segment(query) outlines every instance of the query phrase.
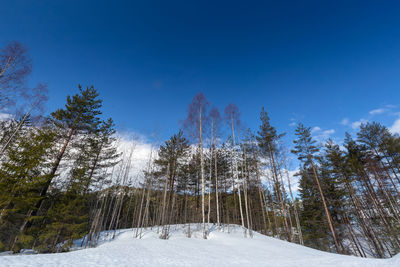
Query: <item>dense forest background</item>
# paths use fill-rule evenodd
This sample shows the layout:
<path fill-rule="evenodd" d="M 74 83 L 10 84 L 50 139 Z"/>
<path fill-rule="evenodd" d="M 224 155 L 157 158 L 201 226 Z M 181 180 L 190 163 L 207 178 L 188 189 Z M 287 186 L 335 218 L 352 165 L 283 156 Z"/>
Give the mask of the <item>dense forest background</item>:
<path fill-rule="evenodd" d="M 157 227 L 161 239 L 168 239 L 171 224 L 184 224 L 187 237 L 191 237 L 191 227 L 201 223 L 203 237 L 207 238 L 209 224 L 214 224 L 222 231 L 230 231 L 230 224 L 242 225 L 244 237 L 251 238 L 254 231 L 321 250 L 364 257 L 390 257 L 400 251 L 400 137 L 377 122 L 364 122 L 355 136 L 347 134 L 343 143 L 338 144 L 331 140 L 319 144 L 312 138 L 311 128 L 298 123 L 293 144 L 285 144 L 282 139 L 285 133 L 278 133 L 265 110 L 261 107 L 259 128 L 255 131 L 242 127 L 239 109 L 235 104 L 230 104 L 221 112 L 210 104 L 202 93 L 195 96 L 183 116 L 182 129 L 161 144 L 154 143 L 141 179 L 131 176 L 134 147 L 121 151 L 113 120 L 102 114 L 102 99 L 94 86 L 78 87 L 75 95 L 67 96 L 65 106 L 44 116 L 42 108 L 47 99 L 47 87 L 43 83 L 31 88 L 26 82 L 32 68 L 27 49 L 16 41 L 3 48 L 0 53 L 0 109 L 3 115 L 0 124 L 0 250 L 18 252 L 22 249 L 33 249 L 39 252 L 55 252 L 68 251 L 76 240 L 83 237 L 81 246 L 96 246 L 101 231 L 107 230 L 112 239 L 116 229 L 135 228 L 132 238 L 141 238 L 143 227 Z M 291 155 L 298 159 L 299 193 L 293 194 L 289 169 Z"/>

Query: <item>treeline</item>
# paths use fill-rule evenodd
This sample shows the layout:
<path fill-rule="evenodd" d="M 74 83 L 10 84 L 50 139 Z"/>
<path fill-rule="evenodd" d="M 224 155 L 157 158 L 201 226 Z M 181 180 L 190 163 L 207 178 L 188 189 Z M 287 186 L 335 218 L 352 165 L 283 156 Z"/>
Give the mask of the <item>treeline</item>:
<path fill-rule="evenodd" d="M 203 93 L 195 96 L 188 108 L 182 129 L 161 145 L 154 143 L 141 177 L 132 176 L 135 146 L 120 151 L 112 119 L 104 120 L 101 111 L 102 101 L 94 87 L 80 88 L 76 95 L 68 96 L 65 106 L 46 116 L 40 116 L 40 107 L 45 99 L 45 86 L 41 85 L 31 89 L 25 85 L 31 66 L 26 50 L 16 42 L 3 49 L 0 55 L 0 84 L 5 89 L 0 97 L 1 111 L 14 111 L 13 116 L 3 116 L 0 125 L 0 251 L 19 251 L 23 249 L 33 249 L 39 252 L 55 252 L 68 251 L 73 245 L 96 246 L 104 230 L 109 238 L 114 238 L 119 228 L 134 228 L 132 237 L 141 238 L 145 227 L 157 227 L 161 239 L 169 239 L 171 224 L 185 224 L 186 235 L 190 238 L 194 227 L 201 226 L 203 238 L 207 238 L 212 223 L 221 231 L 230 231 L 231 223 L 242 226 L 244 237 L 251 238 L 253 231 L 322 250 L 364 257 L 389 257 L 400 251 L 400 204 L 400 137 L 389 132 L 387 128 L 375 122 L 362 124 L 356 136 L 347 135 L 342 145 L 329 140 L 320 145 L 313 139 L 310 128 L 299 123 L 291 152 L 285 145 L 280 134 L 271 124 L 267 112 L 261 109 L 259 129 L 254 132 L 242 126 L 237 105 L 229 104 L 222 113 L 210 105 Z M 292 191 L 293 177 L 289 176 L 290 155 L 297 157 L 299 165 L 297 175 L 300 190 L 296 193 Z"/>

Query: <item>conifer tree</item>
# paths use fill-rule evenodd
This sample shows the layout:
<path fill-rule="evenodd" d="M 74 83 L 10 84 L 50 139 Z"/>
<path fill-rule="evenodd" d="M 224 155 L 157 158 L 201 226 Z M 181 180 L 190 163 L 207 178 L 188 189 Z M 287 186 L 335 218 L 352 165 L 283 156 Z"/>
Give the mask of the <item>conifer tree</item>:
<path fill-rule="evenodd" d="M 300 122 L 296 130 L 297 140 L 294 140 L 295 148 L 291 152 L 297 155 L 298 159 L 303 162 L 305 168 L 311 168 L 323 205 L 325 214 L 327 219 L 328 223 L 332 236 L 336 250 L 339 254 L 339 248 L 337 240 L 330 213 L 328 207 L 318 176 L 316 167 L 314 161 L 316 157 L 316 153 L 320 150 L 315 146 L 315 140 L 312 139 L 311 134 L 311 127 L 305 127 Z"/>
<path fill-rule="evenodd" d="M 28 222 L 33 222 L 41 218 L 33 215 L 36 210 L 36 203 L 42 199 L 40 192 L 41 188 L 45 185 L 49 178 L 47 171 L 50 166 L 50 161 L 53 155 L 53 147 L 55 140 L 55 132 L 46 127 L 42 129 L 31 127 L 21 130 L 13 145 L 8 147 L 6 155 L 8 160 L 2 161 L 0 172 L 0 202 L 1 213 L 0 218 L 0 234 L 1 232 L 0 242 L 5 243 L 6 248 L 17 251 L 22 247 L 31 245 L 35 235 L 34 231 L 25 234 L 25 229 Z"/>
<path fill-rule="evenodd" d="M 168 195 L 163 204 L 165 208 L 162 220 L 165 224 L 170 224 L 173 210 L 173 198 L 175 191 L 176 183 L 181 183 L 180 179 L 185 167 L 190 147 L 187 139 L 183 136 L 183 132 L 179 131 L 178 133 L 174 135 L 162 145 L 160 147 L 158 155 L 159 157 L 155 160 L 155 164 L 157 168 L 156 176 L 161 177 L 167 174 L 165 182 L 165 187 L 168 191 Z M 168 237 L 168 229 L 164 227 L 162 235 L 162 238 L 165 239 Z"/>
<path fill-rule="evenodd" d="M 59 109 L 51 114 L 51 120 L 60 136 L 58 137 L 63 141 L 62 146 L 57 154 L 57 155 L 48 176 L 48 180 L 43 187 L 40 194 L 42 198 L 37 202 L 36 206 L 37 210 L 41 205 L 43 200 L 46 195 L 51 183 L 57 172 L 61 162 L 70 143 L 74 136 L 78 134 L 90 133 L 94 133 L 100 122 L 99 115 L 101 114 L 100 110 L 102 100 L 98 99 L 98 93 L 93 86 L 83 89 L 79 85 L 79 93 L 71 97 L 67 96 L 67 102 L 64 109 Z"/>
<path fill-rule="evenodd" d="M 272 167 L 272 171 L 275 188 L 277 194 L 281 205 L 282 217 L 284 221 L 287 238 L 290 243 L 291 237 L 289 227 L 287 220 L 287 216 L 281 188 L 281 184 L 279 183 L 277 166 L 276 157 L 278 143 L 279 139 L 285 134 L 280 134 L 278 135 L 276 130 L 270 123 L 270 119 L 265 111 L 263 107 L 260 115 L 261 123 L 257 138 L 258 144 L 263 155 L 268 158 Z"/>

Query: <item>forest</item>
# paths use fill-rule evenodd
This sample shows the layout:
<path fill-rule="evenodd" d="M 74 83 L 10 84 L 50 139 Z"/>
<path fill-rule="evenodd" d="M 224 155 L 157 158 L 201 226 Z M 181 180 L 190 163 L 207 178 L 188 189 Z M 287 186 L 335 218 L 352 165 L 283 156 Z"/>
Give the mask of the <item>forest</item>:
<path fill-rule="evenodd" d="M 221 231 L 229 232 L 232 224 L 241 225 L 244 238 L 251 238 L 254 232 L 325 251 L 362 257 L 388 258 L 400 252 L 400 136 L 389 131 L 387 127 L 377 122 L 363 122 L 355 135 L 347 134 L 342 144 L 331 140 L 321 142 L 313 137 L 311 127 L 299 123 L 295 130 L 295 138 L 290 144 L 283 141 L 285 133 L 281 133 L 272 125 L 266 109 L 260 106 L 259 129 L 246 129 L 241 119 L 241 113 L 237 104 L 228 104 L 223 110 L 219 110 L 209 102 L 203 92 L 195 95 L 182 118 L 181 129 L 176 129 L 176 133 L 159 144 L 155 141 L 140 179 L 131 175 L 135 148 L 118 149 L 120 140 L 113 119 L 102 113 L 101 91 L 92 86 L 78 86 L 74 95 L 66 96 L 65 105 L 47 114 L 43 110 L 47 97 L 47 86 L 43 83 L 31 88 L 26 82 L 33 69 L 27 48 L 17 42 L 11 42 L 0 51 L 0 195 L 0 251 L 12 251 L 16 254 L 23 249 L 32 249 L 40 253 L 68 252 L 76 240 L 82 238 L 81 247 L 96 247 L 101 231 L 107 231 L 112 239 L 118 229 L 135 228 L 131 238 L 141 238 L 143 229 L 150 227 L 158 229 L 160 239 L 169 239 L 171 224 L 185 224 L 185 234 L 190 239 L 194 225 L 201 225 L 203 239 L 207 239 L 210 225 L 215 225 Z M 290 175 L 289 168 L 294 157 L 298 166 L 295 177 Z M 293 190 L 294 180 L 298 180 L 298 191 Z"/>

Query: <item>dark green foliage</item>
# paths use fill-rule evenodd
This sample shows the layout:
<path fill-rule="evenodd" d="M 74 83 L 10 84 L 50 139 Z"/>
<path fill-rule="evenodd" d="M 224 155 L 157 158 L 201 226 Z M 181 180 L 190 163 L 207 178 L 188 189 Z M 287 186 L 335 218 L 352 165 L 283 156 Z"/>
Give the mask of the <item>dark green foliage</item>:
<path fill-rule="evenodd" d="M 159 158 L 155 160 L 155 164 L 161 168 L 157 171 L 161 174 L 165 174 L 169 165 L 170 171 L 170 176 L 172 180 L 175 177 L 177 172 L 179 172 L 183 165 L 184 161 L 188 155 L 190 146 L 187 139 L 183 136 L 183 132 L 179 130 L 178 134 L 173 135 L 170 139 L 166 141 L 164 145 L 160 146 L 159 153 L 158 151 Z"/>
<path fill-rule="evenodd" d="M 293 141 L 294 145 L 295 145 L 293 150 L 291 150 L 291 152 L 297 155 L 298 159 L 304 163 L 305 163 L 309 164 L 311 160 L 312 160 L 314 156 L 319 150 L 315 145 L 316 141 L 312 139 L 311 134 L 311 127 L 306 127 L 301 123 L 299 123 L 296 129 L 295 133 L 297 137 L 297 139 Z"/>
<path fill-rule="evenodd" d="M 92 87 L 85 89 L 79 88 L 80 93 L 68 98 L 65 108 L 52 113 L 46 124 L 35 126 L 31 124 L 29 118 L 24 122 L 23 126 L 14 137 L 12 143 L 8 146 L 1 165 L 0 174 L 0 234 L 1 249 L 18 251 L 22 248 L 33 248 L 45 252 L 51 252 L 68 250 L 73 240 L 83 236 L 89 230 L 91 210 L 96 204 L 96 199 L 90 191 L 97 191 L 105 185 L 109 175 L 105 170 L 111 168 L 117 164 L 120 156 L 116 150 L 114 125 L 112 119 L 101 121 L 100 114 L 101 101 L 98 97 L 98 92 Z M 60 161 L 66 159 L 73 164 L 67 165 L 69 171 L 62 175 L 59 185 L 49 189 L 60 168 Z M 1 132 L 1 138 L 5 138 L 10 134 L 6 126 Z M 5 126 L 13 124 L 13 121 L 0 123 Z"/>
<path fill-rule="evenodd" d="M 20 132 L 16 142 L 7 149 L 7 161 L 2 162 L 0 173 L 0 190 L 2 193 L 0 197 L 1 217 L 0 221 L 1 235 L 0 239 L 8 249 L 14 248 L 18 248 L 18 243 L 22 242 L 26 245 L 33 241 L 33 237 L 24 236 L 20 232 L 20 227 L 29 219 L 31 222 L 39 218 L 30 215 L 36 208 L 36 203 L 41 199 L 40 192 L 43 186 L 50 178 L 47 173 L 47 170 L 50 166 L 49 161 L 54 153 L 52 150 L 55 138 L 55 132 L 47 128 L 40 129 L 32 128 Z M 15 237 L 20 236 L 25 238 L 16 241 Z"/>
<path fill-rule="evenodd" d="M 78 131 L 91 132 L 95 131 L 100 123 L 99 115 L 102 113 L 100 111 L 102 100 L 98 99 L 99 93 L 95 90 L 93 86 L 86 88 L 88 89 L 83 90 L 81 86 L 79 85 L 80 94 L 77 94 L 71 97 L 69 95 L 67 98 L 67 102 L 64 109 L 59 109 L 51 114 L 52 120 L 54 124 L 57 128 L 64 129 L 75 129 Z"/>
<path fill-rule="evenodd" d="M 329 230 L 319 192 L 314 179 L 313 174 L 311 169 L 307 168 L 308 169 L 302 169 L 300 173 L 300 178 L 299 189 L 302 206 L 300 219 L 305 245 L 322 250 L 329 250 L 329 242 L 327 238 Z"/>
<path fill-rule="evenodd" d="M 258 142 L 261 152 L 268 156 L 270 156 L 270 152 L 276 153 L 278 142 L 285 134 L 277 134 L 277 132 L 275 128 L 270 124 L 270 118 L 269 118 L 267 113 L 264 109 L 264 107 L 263 107 L 260 115 L 261 123 L 259 131 L 257 132 L 258 136 L 256 138 Z"/>
<path fill-rule="evenodd" d="M 73 185 L 68 191 L 60 195 L 58 200 L 53 200 L 52 207 L 47 212 L 46 217 L 46 224 L 39 237 L 36 247 L 40 252 L 56 252 L 68 250 L 68 249 L 72 244 L 73 240 L 83 237 L 88 231 L 88 198 L 81 194 L 76 194 L 79 189 L 77 185 Z"/>

